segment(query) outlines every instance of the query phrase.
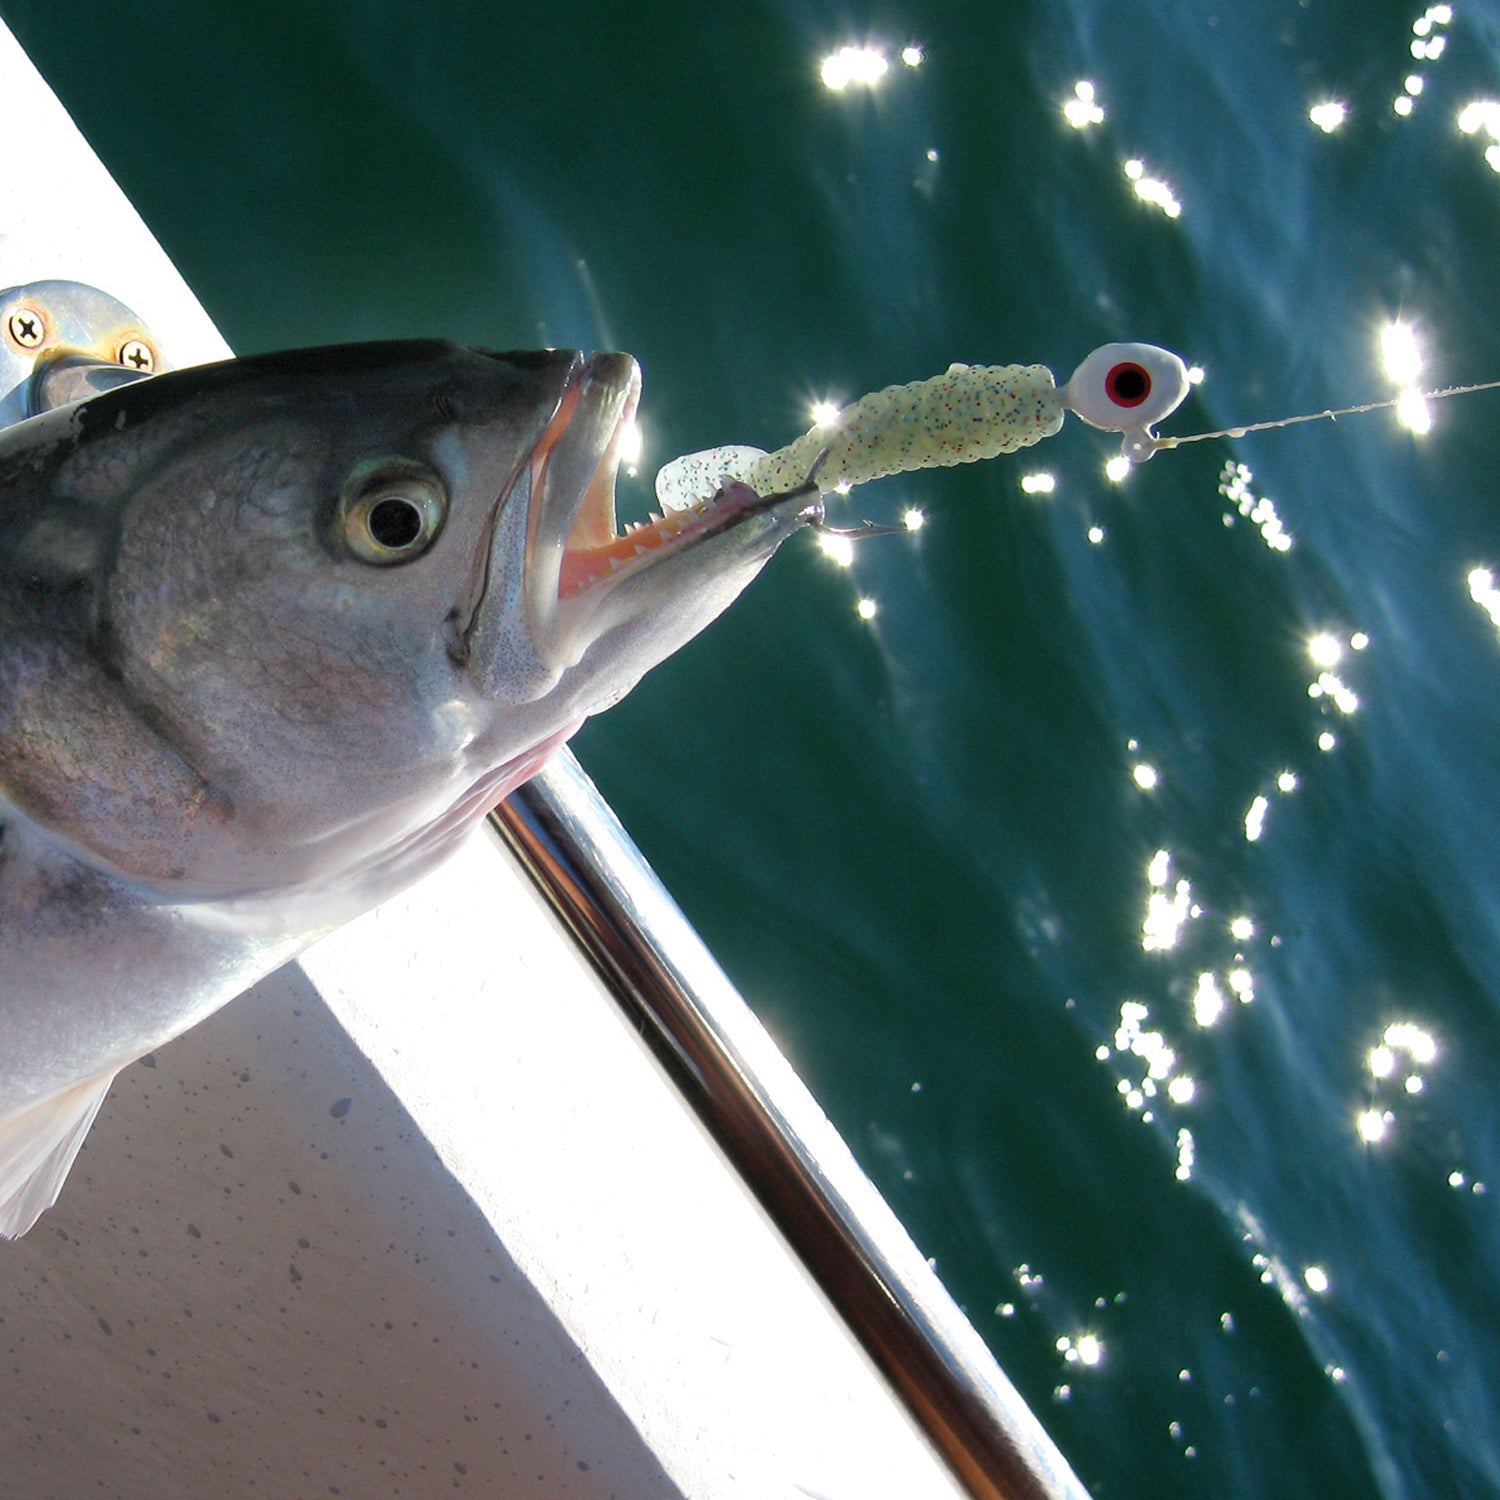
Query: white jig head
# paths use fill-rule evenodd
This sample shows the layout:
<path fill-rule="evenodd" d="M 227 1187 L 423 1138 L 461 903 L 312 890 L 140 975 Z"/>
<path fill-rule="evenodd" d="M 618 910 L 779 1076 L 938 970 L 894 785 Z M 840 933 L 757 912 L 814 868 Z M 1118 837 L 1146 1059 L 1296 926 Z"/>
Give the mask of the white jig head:
<path fill-rule="evenodd" d="M 1123 434 L 1122 456 L 1134 464 L 1152 458 L 1158 444 L 1152 426 L 1175 410 L 1187 396 L 1190 386 L 1186 364 L 1174 353 L 1154 345 L 1138 343 L 1110 343 L 1089 354 L 1058 393 L 1060 404 L 1094 427 Z"/>

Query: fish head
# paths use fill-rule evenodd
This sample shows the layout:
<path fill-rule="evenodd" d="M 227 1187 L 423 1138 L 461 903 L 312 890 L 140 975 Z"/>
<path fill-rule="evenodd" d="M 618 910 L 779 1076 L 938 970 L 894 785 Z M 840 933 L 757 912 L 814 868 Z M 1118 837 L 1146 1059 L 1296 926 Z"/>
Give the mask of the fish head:
<path fill-rule="evenodd" d="M 400 887 L 542 761 L 587 715 L 611 703 L 721 611 L 812 512 L 806 496 L 762 498 L 734 489 L 719 503 L 620 535 L 614 507 L 614 473 L 641 388 L 636 363 L 624 354 L 493 353 L 428 342 L 345 347 L 260 357 L 166 374 L 23 425 L 0 451 L 0 476 L 31 467 L 30 521 L 0 596 L 15 625 L 0 652 L 0 789 L 102 865 L 136 879 L 216 896 L 315 886 L 348 888 L 350 913 Z"/>

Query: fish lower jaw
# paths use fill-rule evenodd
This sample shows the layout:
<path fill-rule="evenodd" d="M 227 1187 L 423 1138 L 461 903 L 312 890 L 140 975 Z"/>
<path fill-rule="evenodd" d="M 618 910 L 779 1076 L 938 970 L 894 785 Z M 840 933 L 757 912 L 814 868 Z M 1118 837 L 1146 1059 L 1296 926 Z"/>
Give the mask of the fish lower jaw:
<path fill-rule="evenodd" d="M 668 513 L 665 517 L 653 513 L 648 521 L 627 524 L 622 534 L 601 545 L 566 548 L 559 571 L 558 599 L 571 599 L 623 570 L 633 568 L 642 560 L 704 528 L 702 524 L 717 507 L 706 501 L 692 508 Z"/>
<path fill-rule="evenodd" d="M 576 661 L 604 624 L 616 624 L 634 615 L 658 613 L 692 616 L 697 598 L 721 595 L 721 578 L 739 578 L 735 593 L 787 536 L 822 514 L 819 497 L 810 490 L 762 496 L 741 482 L 729 482 L 710 499 L 627 528 L 624 534 L 598 546 L 565 548 L 550 627 L 546 632 L 549 659 Z M 654 570 L 665 567 L 669 577 L 653 585 Z M 667 603 L 674 591 L 680 597 L 676 607 Z"/>

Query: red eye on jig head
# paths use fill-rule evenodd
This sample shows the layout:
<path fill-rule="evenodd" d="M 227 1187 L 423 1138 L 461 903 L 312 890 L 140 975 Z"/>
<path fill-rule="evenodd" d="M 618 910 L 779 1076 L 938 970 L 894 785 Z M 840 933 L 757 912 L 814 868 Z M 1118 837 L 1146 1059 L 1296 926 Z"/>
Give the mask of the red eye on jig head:
<path fill-rule="evenodd" d="M 1121 408 L 1135 408 L 1148 398 L 1152 389 L 1151 376 L 1142 366 L 1133 362 L 1123 362 L 1110 369 L 1105 380 L 1105 392 L 1108 398 Z"/>
<path fill-rule="evenodd" d="M 1095 350 L 1080 364 L 1058 394 L 1062 406 L 1097 428 L 1124 433 L 1124 456 L 1134 462 L 1142 462 L 1154 452 L 1152 426 L 1177 408 L 1190 390 L 1187 367 L 1177 355 L 1156 346 L 1137 343 L 1112 343 Z"/>

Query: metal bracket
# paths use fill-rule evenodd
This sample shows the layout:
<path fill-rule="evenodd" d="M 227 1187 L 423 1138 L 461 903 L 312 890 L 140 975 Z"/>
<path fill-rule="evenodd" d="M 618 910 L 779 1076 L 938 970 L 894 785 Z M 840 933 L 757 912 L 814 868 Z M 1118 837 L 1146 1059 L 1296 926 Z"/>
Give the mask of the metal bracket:
<path fill-rule="evenodd" d="M 0 291 L 0 428 L 168 369 L 156 339 L 138 316 L 118 300 L 87 284 L 62 280 L 37 281 Z"/>

